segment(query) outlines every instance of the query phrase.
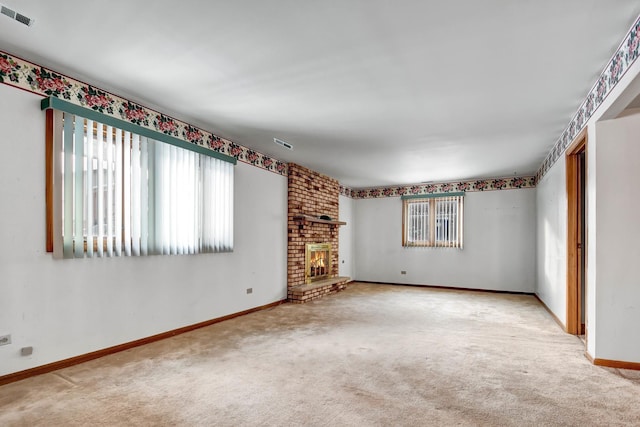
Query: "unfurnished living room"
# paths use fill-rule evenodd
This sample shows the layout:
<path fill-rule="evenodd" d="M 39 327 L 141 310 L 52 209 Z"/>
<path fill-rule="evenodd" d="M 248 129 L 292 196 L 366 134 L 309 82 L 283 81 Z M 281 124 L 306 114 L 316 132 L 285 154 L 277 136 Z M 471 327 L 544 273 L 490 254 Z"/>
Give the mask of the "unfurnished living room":
<path fill-rule="evenodd" d="M 0 426 L 213 426 L 387 426 L 391 425 L 482 426 L 640 426 L 640 280 L 634 269 L 640 258 L 640 223 L 635 209 L 640 170 L 640 5 L 637 0 L 376 0 L 164 1 L 0 0 L 0 141 L 4 150 L 0 165 Z"/>

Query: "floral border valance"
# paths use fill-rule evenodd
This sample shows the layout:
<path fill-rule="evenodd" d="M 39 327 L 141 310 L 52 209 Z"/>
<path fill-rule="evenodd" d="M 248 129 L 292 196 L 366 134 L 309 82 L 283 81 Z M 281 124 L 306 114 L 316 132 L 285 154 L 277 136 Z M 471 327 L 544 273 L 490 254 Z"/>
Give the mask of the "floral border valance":
<path fill-rule="evenodd" d="M 11 55 L 0 50 L 0 82 L 43 96 L 59 98 L 80 106 L 184 141 L 234 158 L 245 163 L 286 176 L 289 170 L 286 163 L 232 142 L 201 129 L 92 86 Z"/>
<path fill-rule="evenodd" d="M 123 120 L 88 109 L 55 97 L 48 97 L 41 101 L 41 110 L 53 109 L 69 113 L 87 119 L 96 121 L 103 124 L 127 131 L 188 150 L 222 160 L 231 163 L 235 165 L 237 161 L 236 157 L 229 156 L 200 146 L 195 144 L 191 144 L 183 140 L 143 127 L 139 126 Z"/>
<path fill-rule="evenodd" d="M 555 163 L 565 151 L 568 146 L 581 131 L 597 109 L 611 92 L 640 54 L 640 16 L 639 16 L 609 62 L 607 64 L 597 81 L 593 86 L 575 114 L 543 162 L 536 174 L 536 183 L 540 180 Z"/>
<path fill-rule="evenodd" d="M 534 188 L 536 183 L 534 175 L 525 177 L 516 177 L 472 180 L 438 183 L 419 184 L 360 189 L 352 189 L 344 186 L 340 186 L 340 194 L 344 196 L 356 199 L 399 197 L 406 195 L 426 195 L 440 193 L 476 192 L 487 191 L 517 189 L 530 188 Z"/>
<path fill-rule="evenodd" d="M 0 51 L 0 83 L 8 84 L 44 96 L 55 96 L 102 113 L 142 126 L 233 157 L 243 162 L 286 176 L 288 172 L 287 164 L 193 126 L 76 80 Z M 640 15 L 627 34 L 567 126 L 548 154 L 533 178 L 533 187 L 556 162 L 635 61 L 640 55 Z M 424 185 L 411 185 L 407 186 L 363 189 L 351 189 L 341 186 L 341 195 L 358 198 L 385 197 L 400 196 L 408 191 L 417 191 L 426 193 L 431 188 Z M 502 186 L 502 179 L 439 184 L 448 185 L 470 184 L 477 191 L 510 188 Z M 523 177 L 526 182 L 531 178 Z"/>

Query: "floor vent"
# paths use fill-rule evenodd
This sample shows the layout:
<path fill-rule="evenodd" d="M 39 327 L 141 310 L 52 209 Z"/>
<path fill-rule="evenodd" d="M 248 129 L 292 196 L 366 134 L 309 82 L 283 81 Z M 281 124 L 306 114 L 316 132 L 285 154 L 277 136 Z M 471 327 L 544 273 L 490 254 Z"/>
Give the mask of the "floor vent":
<path fill-rule="evenodd" d="M 35 20 L 16 12 L 13 10 L 3 5 L 0 5 L 0 13 L 12 19 L 25 25 L 29 26 L 33 25 L 34 21 Z"/>

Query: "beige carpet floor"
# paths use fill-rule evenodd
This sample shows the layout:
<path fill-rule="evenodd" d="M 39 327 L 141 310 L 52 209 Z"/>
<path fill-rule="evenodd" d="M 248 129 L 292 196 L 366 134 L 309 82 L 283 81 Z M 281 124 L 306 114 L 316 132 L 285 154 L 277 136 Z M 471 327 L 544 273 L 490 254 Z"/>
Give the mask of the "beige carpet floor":
<path fill-rule="evenodd" d="M 640 373 L 595 367 L 584 358 L 581 340 L 563 333 L 533 296 L 354 283 L 343 292 L 303 305 L 286 304 L 69 368 L 0 387 L 0 426 L 170 426 L 401 426 L 495 426 L 592 426 L 640 425 Z"/>

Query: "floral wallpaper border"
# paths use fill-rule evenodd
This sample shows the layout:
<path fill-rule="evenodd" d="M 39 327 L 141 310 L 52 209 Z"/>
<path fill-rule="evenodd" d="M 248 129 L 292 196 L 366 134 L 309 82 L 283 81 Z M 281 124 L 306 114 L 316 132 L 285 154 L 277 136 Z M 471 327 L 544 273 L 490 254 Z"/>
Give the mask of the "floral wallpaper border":
<path fill-rule="evenodd" d="M 69 77 L 0 51 L 0 82 L 44 96 L 54 96 L 107 115 L 172 136 L 202 147 L 234 157 L 240 161 L 287 177 L 288 171 L 287 163 L 242 146 L 191 125 Z"/>
<path fill-rule="evenodd" d="M 158 112 L 66 76 L 0 51 L 0 82 L 44 96 L 55 96 L 102 113 L 179 138 L 191 143 L 234 157 L 240 161 L 286 176 L 288 172 L 287 163 L 275 159 Z M 533 186 L 539 182 L 565 151 L 568 145 L 584 127 L 593 114 L 640 55 L 640 16 L 639 16 L 594 85 L 565 129 L 548 154 L 533 178 Z M 503 188 L 482 188 L 501 184 L 502 179 L 492 180 L 466 181 L 458 183 L 430 184 L 364 189 L 341 188 L 341 194 L 357 198 L 382 197 L 397 196 L 417 188 L 418 193 L 407 194 L 429 194 L 427 188 L 466 184 L 472 185 L 471 190 L 463 190 L 457 187 L 454 191 L 479 191 Z M 508 178 L 507 182 L 517 178 Z M 527 177 L 520 179 L 531 180 Z"/>
<path fill-rule="evenodd" d="M 576 113 L 550 151 L 535 175 L 537 183 L 555 163 L 573 140 L 582 130 L 595 111 L 599 107 L 629 68 L 636 60 L 640 54 L 640 16 L 639 16 L 592 88 Z"/>
<path fill-rule="evenodd" d="M 536 182 L 534 176 L 527 176 L 523 177 L 515 177 L 473 180 L 469 180 L 450 182 L 406 185 L 375 188 L 357 189 L 353 189 L 340 185 L 340 194 L 344 196 L 356 199 L 395 197 L 406 195 L 417 195 L 437 193 L 468 192 L 473 192 L 530 188 L 534 188 Z"/>

